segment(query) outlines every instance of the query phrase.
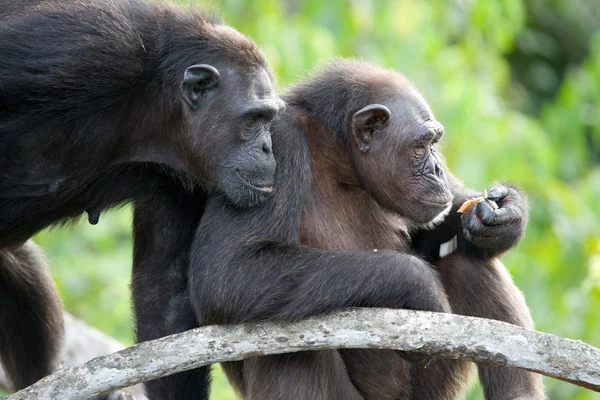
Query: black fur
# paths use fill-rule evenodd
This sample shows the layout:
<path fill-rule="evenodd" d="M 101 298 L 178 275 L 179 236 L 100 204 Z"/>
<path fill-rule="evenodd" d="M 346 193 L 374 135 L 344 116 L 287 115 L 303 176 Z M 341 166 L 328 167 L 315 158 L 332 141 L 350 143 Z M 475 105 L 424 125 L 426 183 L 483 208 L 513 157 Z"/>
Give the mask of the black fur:
<path fill-rule="evenodd" d="M 273 78 L 262 52 L 249 39 L 199 10 L 188 10 L 166 3 L 126 0 L 0 0 L 0 183 L 0 250 L 3 293 L 17 293 L 2 302 L 2 316 L 21 319 L 12 331 L 3 332 L 0 345 L 2 356 L 17 390 L 33 382 L 54 368 L 63 331 L 55 326 L 62 311 L 51 281 L 38 271 L 38 263 L 27 266 L 25 256 L 13 262 L 11 258 L 33 234 L 52 224 L 64 223 L 88 211 L 90 223 L 97 223 L 101 211 L 124 202 L 135 200 L 177 181 L 179 189 L 200 192 L 198 206 L 209 196 L 224 193 L 235 206 L 248 207 L 267 200 L 275 169 L 268 124 L 283 106 L 272 90 Z M 211 81 L 195 72 L 212 71 Z M 26 335 L 20 328 L 29 327 Z"/>
<path fill-rule="evenodd" d="M 52 372 L 58 365 L 59 350 L 62 343 L 64 332 L 62 306 L 41 251 L 31 240 L 21 245 L 3 249 L 0 253 L 0 322 L 0 344 L 0 358 L 13 388 L 23 388 Z M 25 364 L 28 369 L 22 369 Z"/>

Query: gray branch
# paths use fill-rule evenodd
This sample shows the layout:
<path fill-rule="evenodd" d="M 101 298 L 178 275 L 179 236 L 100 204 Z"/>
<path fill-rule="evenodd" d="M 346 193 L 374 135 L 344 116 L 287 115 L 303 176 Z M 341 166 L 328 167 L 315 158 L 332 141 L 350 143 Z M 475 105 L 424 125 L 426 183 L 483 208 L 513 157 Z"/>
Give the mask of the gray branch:
<path fill-rule="evenodd" d="M 521 328 L 497 321 L 446 314 L 383 309 L 354 309 L 292 323 L 279 322 L 256 323 L 228 326 L 209 326 L 139 344 L 113 354 L 94 359 L 81 366 L 65 368 L 21 391 L 6 398 L 6 400 L 78 400 L 167 375 L 223 361 L 232 361 L 254 356 L 310 350 L 338 348 L 365 348 L 413 351 L 450 358 L 460 358 L 496 367 L 513 367 L 522 368 L 566 381 L 596 391 L 600 391 L 600 350 L 582 342 Z"/>

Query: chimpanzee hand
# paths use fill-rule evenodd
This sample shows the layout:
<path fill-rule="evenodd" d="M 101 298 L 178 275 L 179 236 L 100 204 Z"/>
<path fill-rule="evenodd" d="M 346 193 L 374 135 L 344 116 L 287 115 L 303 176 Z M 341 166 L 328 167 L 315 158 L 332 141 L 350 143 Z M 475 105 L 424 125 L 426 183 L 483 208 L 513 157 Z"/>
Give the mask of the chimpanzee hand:
<path fill-rule="evenodd" d="M 528 221 L 528 206 L 527 197 L 516 188 L 508 186 L 496 186 L 487 191 L 487 199 L 497 203 L 498 209 L 494 210 L 488 201 L 482 201 L 471 207 L 462 217 L 462 227 L 464 238 L 476 247 L 485 252 L 486 256 L 493 257 L 510 249 L 517 243 L 523 234 Z"/>

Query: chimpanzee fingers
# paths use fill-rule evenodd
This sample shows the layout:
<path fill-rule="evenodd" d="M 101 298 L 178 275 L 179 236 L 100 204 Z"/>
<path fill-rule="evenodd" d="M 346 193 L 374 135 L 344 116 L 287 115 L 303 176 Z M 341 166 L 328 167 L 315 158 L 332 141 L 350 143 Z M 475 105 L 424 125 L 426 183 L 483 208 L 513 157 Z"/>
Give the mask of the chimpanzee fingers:
<path fill-rule="evenodd" d="M 496 225 L 484 225 L 474 217 L 475 222 L 471 221 L 463 224 L 463 235 L 467 241 L 482 250 L 496 254 L 504 252 L 511 248 L 516 244 L 523 233 L 523 225 L 517 222 L 512 222 L 508 224 Z"/>
<path fill-rule="evenodd" d="M 522 235 L 523 228 L 519 211 L 510 206 L 504 209 L 493 210 L 490 205 L 485 202 L 479 203 L 462 216 L 463 234 L 468 241 L 484 249 L 491 250 L 498 250 L 498 243 L 502 242 L 510 246 Z"/>
<path fill-rule="evenodd" d="M 498 225 L 497 219 L 497 215 L 495 211 L 492 207 L 488 202 L 484 200 L 475 205 L 474 210 L 476 217 L 479 221 L 485 225 Z"/>
<path fill-rule="evenodd" d="M 469 209 L 462 217 L 462 226 L 473 234 L 481 235 L 484 232 L 488 230 L 490 226 L 502 225 L 504 220 L 506 220 L 504 212 L 500 217 L 497 213 L 498 210 L 494 210 L 488 203 L 487 201 L 482 201 Z"/>
<path fill-rule="evenodd" d="M 463 231 L 466 231 L 471 238 L 478 238 L 482 240 L 493 239 L 500 239 L 509 240 L 513 238 L 519 237 L 522 233 L 521 229 L 519 224 L 508 224 L 510 225 L 505 225 L 487 226 L 485 225 L 468 228 L 463 228 Z"/>
<path fill-rule="evenodd" d="M 477 204 L 475 207 L 472 207 L 465 213 L 461 217 L 463 229 L 466 231 L 475 231 L 481 229 L 482 223 L 476 213 Z"/>
<path fill-rule="evenodd" d="M 482 201 L 475 206 L 476 217 L 485 225 L 491 226 L 509 224 L 520 221 L 523 217 L 521 211 L 512 203 L 507 204 L 500 208 L 494 210 L 487 201 Z"/>
<path fill-rule="evenodd" d="M 492 199 L 488 194 L 488 199 L 495 201 L 500 209 L 508 205 L 512 205 L 516 208 L 526 209 L 528 206 L 527 201 L 527 197 L 518 189 L 514 187 L 506 186 L 501 187 L 506 191 L 501 197 L 497 199 Z"/>
<path fill-rule="evenodd" d="M 463 232 L 465 239 L 475 247 L 489 254 L 493 255 L 501 253 L 511 248 L 518 239 L 518 237 L 513 237 L 508 231 L 507 234 L 511 236 L 503 236 L 503 234 L 490 236 L 482 236 L 474 235 L 465 229 Z"/>
<path fill-rule="evenodd" d="M 508 188 L 504 186 L 497 186 L 490 188 L 486 193 L 486 198 L 491 201 L 498 202 L 506 196 L 509 192 L 509 188 Z"/>

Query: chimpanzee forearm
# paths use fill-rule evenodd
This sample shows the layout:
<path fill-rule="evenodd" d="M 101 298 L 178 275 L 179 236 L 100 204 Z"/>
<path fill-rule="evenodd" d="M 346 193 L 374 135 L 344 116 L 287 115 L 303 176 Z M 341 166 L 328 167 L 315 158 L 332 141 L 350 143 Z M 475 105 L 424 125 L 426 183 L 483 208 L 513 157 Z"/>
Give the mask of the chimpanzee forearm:
<path fill-rule="evenodd" d="M 442 312 L 449 312 L 444 294 L 438 282 L 436 274 L 429 265 L 411 255 L 389 252 L 380 255 L 351 253 L 334 255 L 330 254 L 307 254 L 300 248 L 295 257 L 310 265 L 305 266 L 299 281 L 287 297 L 285 306 L 276 312 L 276 317 L 289 319 L 302 318 L 340 308 L 353 306 L 402 308 Z M 273 259 L 273 266 L 277 260 Z"/>
<path fill-rule="evenodd" d="M 262 249 L 253 249 L 215 248 L 207 236 L 194 241 L 208 246 L 193 249 L 189 276 L 191 300 L 201 324 L 232 323 L 273 318 L 295 320 L 347 307 L 385 307 L 435 311 L 449 311 L 446 299 L 435 272 L 428 264 L 413 256 L 389 251 L 377 253 L 334 253 L 292 245 L 288 246 L 273 244 Z M 200 229 L 200 237 L 205 231 Z"/>

